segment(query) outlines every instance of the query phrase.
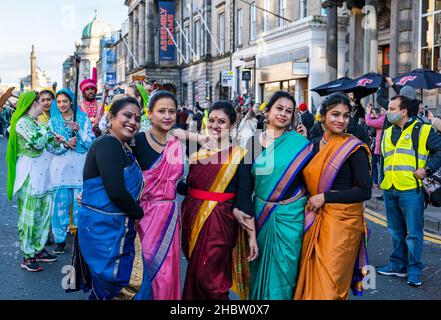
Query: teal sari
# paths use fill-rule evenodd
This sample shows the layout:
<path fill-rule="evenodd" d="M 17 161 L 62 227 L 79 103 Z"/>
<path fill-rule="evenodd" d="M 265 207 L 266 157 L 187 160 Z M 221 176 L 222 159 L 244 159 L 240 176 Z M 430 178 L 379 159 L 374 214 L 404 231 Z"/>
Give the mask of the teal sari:
<path fill-rule="evenodd" d="M 250 300 L 291 300 L 294 294 L 297 280 L 298 268 L 300 260 L 304 223 L 304 210 L 307 200 L 304 186 L 299 187 L 287 200 L 283 200 L 290 184 L 301 171 L 313 154 L 313 145 L 303 136 L 291 131 L 281 136 L 258 156 L 252 168 L 252 174 L 254 178 L 254 207 L 256 215 L 257 239 L 260 254 L 258 258 L 251 263 L 250 288 Z"/>

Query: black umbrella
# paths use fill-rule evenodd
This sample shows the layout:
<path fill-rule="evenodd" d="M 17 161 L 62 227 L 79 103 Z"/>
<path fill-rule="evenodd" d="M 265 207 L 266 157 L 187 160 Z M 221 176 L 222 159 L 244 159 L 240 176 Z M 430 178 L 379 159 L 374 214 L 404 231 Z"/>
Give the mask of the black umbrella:
<path fill-rule="evenodd" d="M 392 80 L 396 85 L 403 86 L 407 85 L 412 87 L 416 89 L 428 89 L 428 90 L 432 89 L 441 88 L 441 74 L 438 73 L 431 70 L 425 69 L 415 69 L 408 73 L 397 77 Z"/>
<path fill-rule="evenodd" d="M 346 93 L 353 92 L 356 98 L 357 99 L 361 99 L 365 97 L 375 93 L 384 81 L 384 76 L 381 74 L 370 72 L 349 82 L 340 88 L 339 91 L 342 91 Z"/>
<path fill-rule="evenodd" d="M 348 83 L 352 81 L 352 79 L 348 77 L 343 77 L 312 89 L 310 90 L 317 93 L 321 96 L 325 96 L 330 94 L 334 92 L 340 91 L 340 88 Z"/>

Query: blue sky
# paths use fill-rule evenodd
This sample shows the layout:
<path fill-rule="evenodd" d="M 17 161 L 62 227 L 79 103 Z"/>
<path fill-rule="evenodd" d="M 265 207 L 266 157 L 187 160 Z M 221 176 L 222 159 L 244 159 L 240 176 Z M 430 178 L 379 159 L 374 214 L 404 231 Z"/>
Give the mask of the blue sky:
<path fill-rule="evenodd" d="M 124 0 L 22 0 L 18 1 L 10 0 L 0 0 L 0 77 L 3 83 L 18 83 L 20 78 L 30 74 L 30 54 L 33 43 L 37 54 L 37 65 L 45 70 L 52 80 L 61 84 L 62 74 L 62 64 L 68 55 L 72 54 L 75 48 L 75 42 L 80 40 L 83 28 L 93 19 L 95 10 L 98 9 L 98 16 L 102 21 L 110 24 L 119 29 L 121 25 L 127 17 L 127 8 L 124 4 Z"/>

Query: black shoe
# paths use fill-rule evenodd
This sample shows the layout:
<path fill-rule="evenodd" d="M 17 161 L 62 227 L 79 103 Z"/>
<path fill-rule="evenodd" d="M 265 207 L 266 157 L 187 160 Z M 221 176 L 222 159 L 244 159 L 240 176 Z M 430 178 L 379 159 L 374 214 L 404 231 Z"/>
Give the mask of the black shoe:
<path fill-rule="evenodd" d="M 22 262 L 20 267 L 30 272 L 38 272 L 43 270 L 43 268 L 36 262 L 35 258 L 25 258 Z"/>
<path fill-rule="evenodd" d="M 48 253 L 44 248 L 40 253 L 36 254 L 35 259 L 38 262 L 54 262 L 58 260 L 58 257 L 55 255 Z"/>
<path fill-rule="evenodd" d="M 54 244 L 55 243 L 51 234 L 50 233 L 46 242 L 46 246 L 50 246 Z"/>
<path fill-rule="evenodd" d="M 62 243 L 58 243 L 53 251 L 54 254 L 63 254 L 65 251 L 65 247 L 66 243 L 64 242 Z"/>

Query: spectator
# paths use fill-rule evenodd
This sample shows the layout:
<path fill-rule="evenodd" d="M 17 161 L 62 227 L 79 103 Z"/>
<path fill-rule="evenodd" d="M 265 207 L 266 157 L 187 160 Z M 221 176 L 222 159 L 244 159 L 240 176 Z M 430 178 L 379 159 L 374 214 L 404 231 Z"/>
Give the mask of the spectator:
<path fill-rule="evenodd" d="M 354 93 L 350 92 L 348 95 L 349 99 L 350 98 L 352 109 L 352 113 L 351 111 L 352 118 L 357 124 L 361 124 L 364 123 L 365 115 L 365 111 L 363 107 L 360 102 L 360 100 L 356 98 Z"/>
<path fill-rule="evenodd" d="M 301 119 L 302 124 L 306 127 L 308 133 L 309 133 L 314 125 L 315 121 L 314 116 L 309 112 L 308 107 L 305 103 L 301 103 L 298 107 L 300 113 Z"/>
<path fill-rule="evenodd" d="M 257 129 L 258 121 L 256 117 L 256 115 L 253 109 L 254 108 L 250 108 L 240 123 L 238 129 L 238 138 L 240 146 L 244 147 L 245 149 L 247 141 L 250 137 L 254 135 Z"/>
<path fill-rule="evenodd" d="M 428 110 L 428 106 L 426 105 L 421 101 L 419 101 L 419 109 L 417 117 L 420 121 L 427 124 L 431 124 L 431 122 L 428 116 L 429 111 Z"/>
<path fill-rule="evenodd" d="M 441 132 L 441 119 L 437 117 L 434 117 L 434 116 L 429 110 L 428 115 L 428 119 L 431 121 L 432 125 L 433 128 L 438 131 Z"/>
<path fill-rule="evenodd" d="M 178 127 L 179 127 L 184 130 L 187 130 L 187 121 L 189 114 L 186 107 L 185 106 L 177 112 L 177 122 Z"/>
<path fill-rule="evenodd" d="M 422 184 L 421 180 L 435 172 L 441 167 L 441 137 L 429 125 L 419 123 L 416 118 L 417 110 L 413 101 L 403 96 L 397 96 L 390 101 L 387 115 L 388 121 L 393 124 L 384 131 L 384 135 L 382 139 L 382 152 L 384 159 L 384 165 L 385 177 L 380 186 L 384 191 L 384 200 L 386 212 L 388 230 L 391 236 L 393 244 L 393 250 L 388 264 L 377 269 L 378 273 L 390 276 L 407 277 L 407 284 L 416 287 L 421 286 L 421 276 L 423 268 L 422 257 L 424 242 L 424 195 L 421 190 Z M 415 136 L 418 142 L 418 147 L 414 145 Z M 413 129 L 420 125 L 419 132 Z M 415 149 L 419 153 L 415 156 Z"/>
<path fill-rule="evenodd" d="M 366 112 L 365 121 L 367 126 L 375 129 L 376 133 L 374 141 L 373 153 L 372 162 L 372 167 L 373 185 L 375 189 L 378 189 L 379 185 L 381 182 L 383 175 L 379 172 L 383 170 L 380 165 L 382 164 L 381 157 L 381 140 L 383 129 L 384 124 L 386 116 L 385 114 L 378 115 L 372 107 L 372 103 L 366 108 Z"/>

